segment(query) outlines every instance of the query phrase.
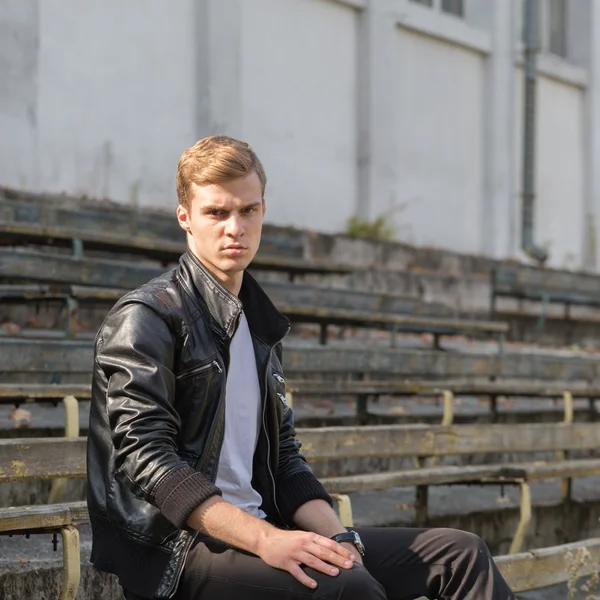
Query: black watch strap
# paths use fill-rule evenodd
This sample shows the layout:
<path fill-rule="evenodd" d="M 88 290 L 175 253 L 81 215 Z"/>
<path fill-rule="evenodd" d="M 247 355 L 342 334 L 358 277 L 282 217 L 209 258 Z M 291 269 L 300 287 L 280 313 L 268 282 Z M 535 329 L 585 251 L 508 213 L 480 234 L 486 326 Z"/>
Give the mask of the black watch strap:
<path fill-rule="evenodd" d="M 338 543 L 351 543 L 354 545 L 361 556 L 365 556 L 365 549 L 357 533 L 353 531 L 348 531 L 335 535 L 330 538 Z"/>

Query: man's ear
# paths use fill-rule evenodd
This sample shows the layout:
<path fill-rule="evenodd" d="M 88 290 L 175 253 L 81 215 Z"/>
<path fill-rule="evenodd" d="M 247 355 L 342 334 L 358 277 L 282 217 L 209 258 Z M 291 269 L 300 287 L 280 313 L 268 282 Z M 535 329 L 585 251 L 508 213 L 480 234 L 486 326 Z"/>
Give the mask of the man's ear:
<path fill-rule="evenodd" d="M 187 233 L 191 235 L 192 234 L 191 230 L 190 219 L 189 213 L 187 209 L 181 205 L 178 205 L 177 210 L 177 216 L 178 222 L 181 228 Z"/>
<path fill-rule="evenodd" d="M 262 206 L 263 218 L 266 213 L 266 203 L 264 198 L 263 196 L 262 202 Z"/>

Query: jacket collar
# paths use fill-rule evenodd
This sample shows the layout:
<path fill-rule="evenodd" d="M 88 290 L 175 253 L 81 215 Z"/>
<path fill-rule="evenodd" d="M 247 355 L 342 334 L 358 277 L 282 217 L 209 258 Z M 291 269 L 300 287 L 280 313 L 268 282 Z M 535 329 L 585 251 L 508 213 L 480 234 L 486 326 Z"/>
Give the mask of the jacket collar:
<path fill-rule="evenodd" d="M 203 299 L 213 319 L 222 330 L 226 338 L 231 338 L 235 333 L 241 312 L 245 312 L 251 332 L 271 347 L 283 339 L 289 330 L 290 326 L 289 320 L 277 310 L 275 306 L 257 282 L 248 272 L 244 271 L 241 289 L 238 297 L 229 292 L 208 270 L 194 254 L 189 249 L 180 257 L 180 269 L 189 275 L 195 292 Z"/>

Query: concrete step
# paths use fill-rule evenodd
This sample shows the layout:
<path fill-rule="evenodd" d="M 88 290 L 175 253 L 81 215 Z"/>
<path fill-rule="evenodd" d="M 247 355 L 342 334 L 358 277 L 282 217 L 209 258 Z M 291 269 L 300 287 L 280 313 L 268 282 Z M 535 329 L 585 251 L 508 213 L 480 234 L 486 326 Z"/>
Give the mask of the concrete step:
<path fill-rule="evenodd" d="M 64 408 L 61 402 L 55 406 L 50 403 L 27 403 L 21 405 L 17 412 L 11 404 L 0 404 L 0 437 L 61 436 L 64 430 Z M 369 401 L 367 422 L 371 424 L 384 423 L 401 423 L 420 422 L 437 424 L 442 420 L 443 404 L 439 398 L 399 397 L 384 397 Z M 345 425 L 359 424 L 355 399 L 351 397 L 302 397 L 298 394 L 294 399 L 294 413 L 296 425 L 302 427 Z M 564 410 L 560 399 L 513 397 L 507 399 L 500 396 L 497 400 L 498 422 L 557 422 L 563 419 Z M 455 399 L 454 412 L 456 423 L 477 422 L 490 422 L 491 416 L 489 400 L 484 397 L 462 396 Z M 598 408 L 591 414 L 587 399 L 574 399 L 576 420 L 588 420 L 597 416 Z M 87 431 L 89 420 L 89 401 L 80 401 L 80 428 L 82 435 Z"/>
<path fill-rule="evenodd" d="M 474 532 L 484 538 L 495 555 L 505 553 L 518 519 L 518 494 L 514 488 L 506 488 L 506 500 L 499 501 L 498 487 L 462 486 L 451 487 L 446 486 L 430 488 L 430 526 L 456 527 Z M 574 502 L 568 505 L 560 503 L 560 491 L 558 482 L 537 482 L 532 486 L 535 508 L 526 547 L 530 548 L 554 545 L 600 535 L 598 520 L 600 513 L 600 477 L 574 481 Z M 55 600 L 60 583 L 61 550 L 59 537 L 58 553 L 53 550 L 51 535 L 0 537 L 0 597 L 4 600 L 21 600 L 28 597 L 37 600 Z M 388 525 L 401 526 L 412 526 L 414 514 L 411 504 L 414 498 L 414 490 L 399 488 L 383 494 L 372 493 L 352 494 L 355 525 L 370 526 Z M 81 526 L 82 579 L 78 600 L 122 600 L 120 589 L 114 578 L 97 572 L 89 564 L 91 545 L 91 531 L 89 526 Z M 564 585 L 549 589 L 520 595 L 529 600 L 562 600 L 566 597 Z"/>

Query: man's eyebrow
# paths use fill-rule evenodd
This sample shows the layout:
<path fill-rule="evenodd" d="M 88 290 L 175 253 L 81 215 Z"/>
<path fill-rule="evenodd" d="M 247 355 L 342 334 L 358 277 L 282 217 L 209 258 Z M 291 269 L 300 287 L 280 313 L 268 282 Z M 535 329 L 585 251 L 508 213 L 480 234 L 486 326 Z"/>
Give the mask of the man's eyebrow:
<path fill-rule="evenodd" d="M 217 205 L 206 205 L 202 207 L 202 211 L 209 212 L 214 210 L 221 211 L 229 212 L 229 210 L 223 206 Z M 255 202 L 250 202 L 242 206 L 239 210 L 244 210 L 244 209 L 257 207 L 261 205 L 263 201 L 253 201 Z"/>
<path fill-rule="evenodd" d="M 204 205 L 206 206 L 202 206 L 202 210 L 208 212 L 208 211 L 219 210 L 224 210 L 226 209 L 222 206 L 214 205 Z"/>

